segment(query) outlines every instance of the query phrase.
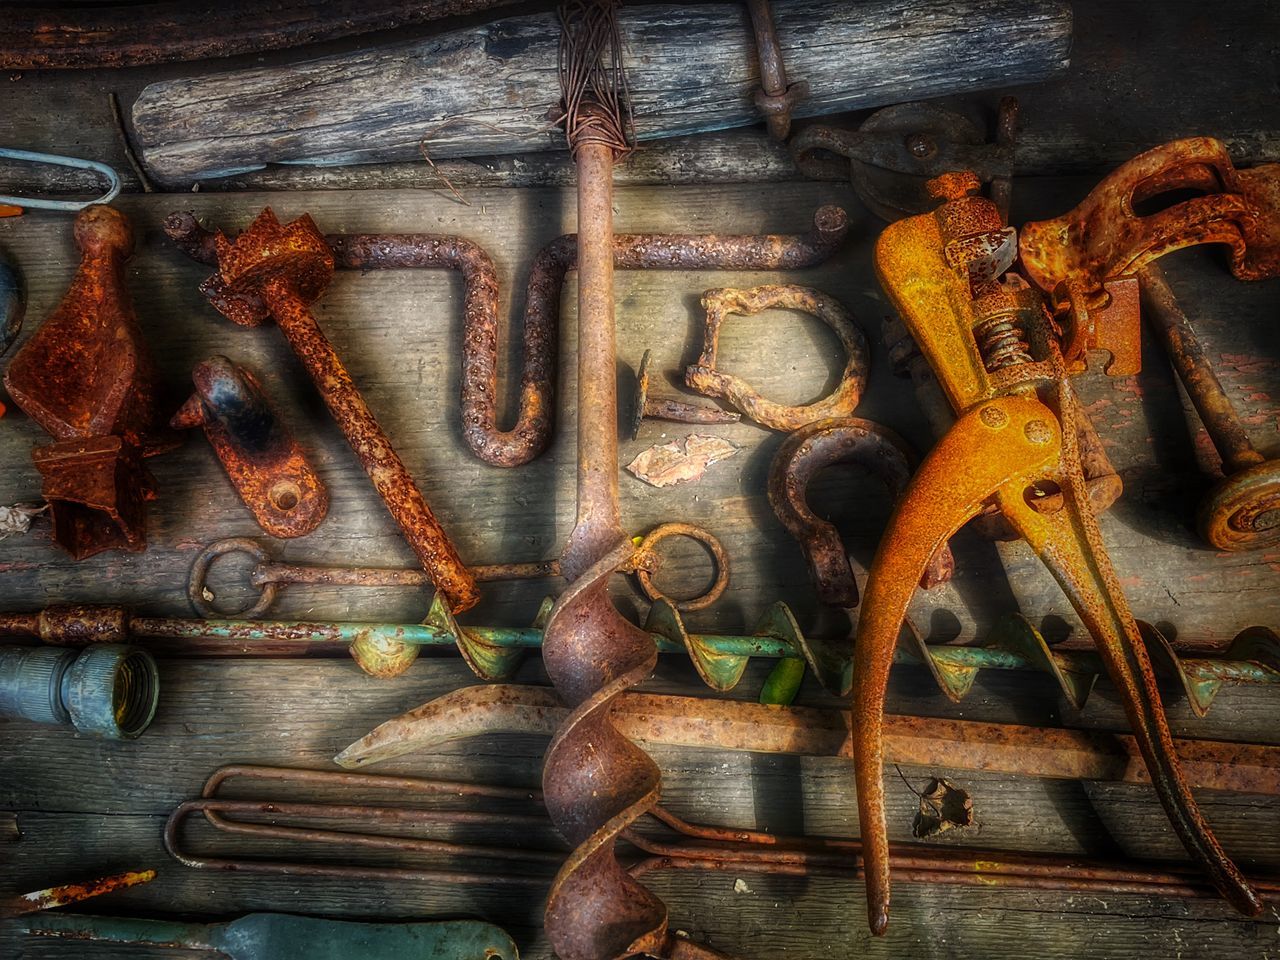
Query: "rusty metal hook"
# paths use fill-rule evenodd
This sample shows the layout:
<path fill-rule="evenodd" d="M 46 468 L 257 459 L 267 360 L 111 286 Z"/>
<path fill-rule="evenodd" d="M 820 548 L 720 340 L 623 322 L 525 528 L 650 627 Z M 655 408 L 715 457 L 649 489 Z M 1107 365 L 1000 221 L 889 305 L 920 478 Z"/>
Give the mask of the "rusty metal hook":
<path fill-rule="evenodd" d="M 809 484 L 819 472 L 841 461 L 856 463 L 884 482 L 897 498 L 907 488 L 915 456 L 904 440 L 891 430 L 869 420 L 852 418 L 824 420 L 804 426 L 790 435 L 776 453 L 769 472 L 768 496 L 776 516 L 804 551 L 821 602 L 850 609 L 859 605 L 858 589 L 846 551 L 834 525 L 819 518 L 808 505 L 806 493 Z M 955 567 L 949 548 L 944 544 L 929 564 L 919 584 L 926 589 L 949 580 Z"/>

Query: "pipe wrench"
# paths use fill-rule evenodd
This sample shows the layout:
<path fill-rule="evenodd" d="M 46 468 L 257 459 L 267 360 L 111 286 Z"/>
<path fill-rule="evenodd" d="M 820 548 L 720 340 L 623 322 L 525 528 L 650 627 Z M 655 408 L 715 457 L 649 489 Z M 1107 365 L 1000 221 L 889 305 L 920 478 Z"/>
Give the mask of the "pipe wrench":
<path fill-rule="evenodd" d="M 1060 341 L 1062 331 L 1040 291 L 1011 269 L 1018 258 L 1018 232 L 1004 224 L 995 204 L 979 195 L 976 174 L 951 172 L 929 182 L 928 189 L 941 203 L 935 211 L 890 223 L 878 240 L 874 260 L 879 281 L 933 370 L 958 419 L 928 456 L 898 503 L 871 568 L 856 641 L 852 688 L 856 778 L 871 931 L 883 934 L 888 922 L 890 887 L 883 779 L 883 707 L 893 653 L 914 588 L 935 550 L 992 502 L 1054 575 L 1094 639 L 1105 668 L 1121 697 L 1151 780 L 1182 843 L 1222 894 L 1243 913 L 1256 914 L 1263 908 L 1257 893 L 1222 849 L 1200 813 L 1178 764 L 1151 663 L 1103 543 L 1082 470 L 1078 429 L 1082 412 L 1071 387 Z"/>

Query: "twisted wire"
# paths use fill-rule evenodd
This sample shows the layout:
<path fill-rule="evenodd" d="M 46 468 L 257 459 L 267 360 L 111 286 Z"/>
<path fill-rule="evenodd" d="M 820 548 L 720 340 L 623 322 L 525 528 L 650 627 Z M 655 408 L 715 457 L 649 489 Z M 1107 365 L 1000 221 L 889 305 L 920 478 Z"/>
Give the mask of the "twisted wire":
<path fill-rule="evenodd" d="M 575 152 L 581 143 L 592 141 L 609 144 L 618 159 L 631 151 L 634 134 L 617 15 L 620 4 L 617 0 L 572 0 L 560 6 L 561 38 L 558 54 L 558 70 L 562 99 L 562 120 L 570 149 Z"/>

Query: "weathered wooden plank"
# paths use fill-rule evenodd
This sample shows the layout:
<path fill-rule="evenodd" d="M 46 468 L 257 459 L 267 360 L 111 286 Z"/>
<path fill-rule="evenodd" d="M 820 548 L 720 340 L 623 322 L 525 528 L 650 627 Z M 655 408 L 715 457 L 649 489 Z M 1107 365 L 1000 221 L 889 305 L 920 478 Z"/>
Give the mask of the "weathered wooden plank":
<path fill-rule="evenodd" d="M 561 149 L 562 134 L 547 122 L 547 109 L 559 101 L 557 47 L 561 30 L 553 14 L 503 20 L 422 41 L 280 67 L 270 67 L 157 83 L 144 90 L 131 111 L 143 163 L 163 182 L 215 177 L 259 168 L 266 163 L 348 164 L 419 159 L 424 151 L 434 158 Z M 811 95 L 796 107 L 797 116 L 811 116 L 987 87 L 1037 81 L 1065 68 L 1071 33 L 1070 7 L 1059 0 L 976 2 L 969 0 L 878 0 L 853 6 L 828 0 L 788 0 L 774 4 L 774 20 L 790 76 L 808 80 Z M 619 16 L 637 138 L 645 140 L 752 124 L 760 119 L 751 97 L 759 84 L 757 58 L 745 8 L 739 5 L 625 6 Z"/>
<path fill-rule="evenodd" d="M 1267 64 L 1273 57 L 1271 40 L 1280 28 L 1280 9 L 1266 0 L 1240 0 L 1225 13 L 1195 0 L 1172 0 L 1156 5 L 1136 0 L 1075 0 L 1072 66 L 1062 78 L 1014 89 L 1023 105 L 1017 168 L 1025 175 L 1104 172 L 1149 146 L 1189 134 L 1209 134 L 1225 140 L 1240 163 L 1280 160 L 1280 130 L 1274 108 L 1274 90 L 1265 82 L 1241 83 L 1242 65 Z M 190 65 L 173 65 L 124 71 L 69 71 L 10 73 L 6 109 L 0 112 L 0 142 L 109 161 L 123 174 L 127 189 L 139 189 L 121 151 L 106 102 L 106 90 L 115 89 L 127 105 L 150 83 L 190 75 Z M 796 177 L 785 151 L 756 128 L 646 143 L 639 155 L 617 169 L 619 183 L 771 182 Z M 437 171 L 416 158 L 402 163 L 322 167 L 271 165 L 260 171 L 202 183 L 201 190 L 442 188 Z M 440 172 L 460 187 L 558 185 L 571 182 L 571 167 L 558 153 L 436 161 Z M 92 180 L 61 169 L 0 164 L 0 182 L 16 190 L 92 194 Z M 298 55 L 272 54 L 226 61 L 230 65 L 286 64 Z M 998 97 L 994 94 L 966 97 L 962 109 L 984 108 L 989 124 Z M 822 121 L 856 126 L 861 116 L 837 116 Z M 182 178 L 174 187 L 190 188 L 190 181 Z"/>

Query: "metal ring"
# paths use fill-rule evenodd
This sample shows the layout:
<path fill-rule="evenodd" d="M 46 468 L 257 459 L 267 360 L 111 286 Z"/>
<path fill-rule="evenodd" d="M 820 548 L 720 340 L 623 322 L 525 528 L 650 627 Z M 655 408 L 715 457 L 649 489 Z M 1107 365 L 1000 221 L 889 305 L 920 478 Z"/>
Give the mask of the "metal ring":
<path fill-rule="evenodd" d="M 187 588 L 188 597 L 194 609 L 202 616 L 209 619 L 253 619 L 263 616 L 274 603 L 280 586 L 274 582 L 262 583 L 259 597 L 253 604 L 239 611 L 229 612 L 220 610 L 205 596 L 208 572 L 214 561 L 223 556 L 236 553 L 246 554 L 258 564 L 266 563 L 271 559 L 266 550 L 253 540 L 246 538 L 228 538 L 210 544 L 201 551 L 192 565 Z"/>
<path fill-rule="evenodd" d="M 673 522 L 660 525 L 645 535 L 637 549 L 637 562 L 635 574 L 645 596 L 652 602 L 665 600 L 681 612 L 690 612 L 704 609 L 717 601 L 728 587 L 730 579 L 730 568 L 728 556 L 723 546 L 715 536 L 703 528 L 688 523 Z M 646 554 L 657 558 L 654 548 L 661 540 L 676 536 L 683 536 L 702 543 L 711 553 L 716 573 L 715 579 L 709 589 L 702 595 L 684 600 L 675 600 L 658 591 L 652 581 L 654 571 L 644 564 L 643 559 Z"/>
<path fill-rule="evenodd" d="M 31 197 L 0 195 L 0 204 L 12 205 L 28 209 L 36 209 L 77 212 L 89 206 L 110 203 L 121 191 L 121 181 L 117 172 L 107 164 L 96 161 L 51 154 L 0 147 L 0 158 L 36 164 L 54 165 L 94 171 L 105 179 L 107 188 L 99 197 L 89 200 L 59 200 L 42 197 Z"/>

